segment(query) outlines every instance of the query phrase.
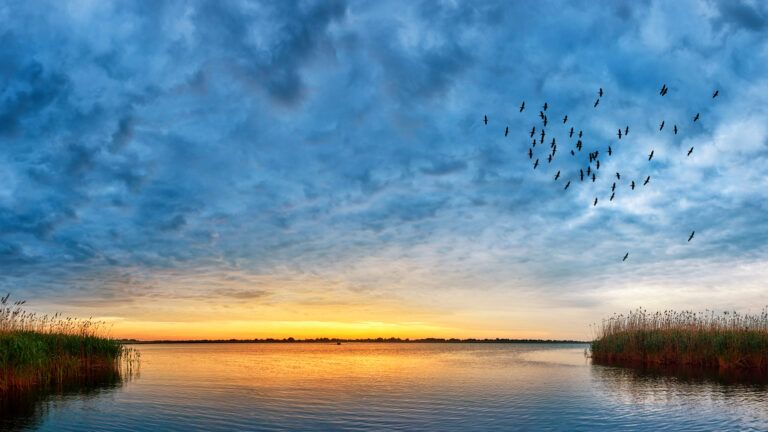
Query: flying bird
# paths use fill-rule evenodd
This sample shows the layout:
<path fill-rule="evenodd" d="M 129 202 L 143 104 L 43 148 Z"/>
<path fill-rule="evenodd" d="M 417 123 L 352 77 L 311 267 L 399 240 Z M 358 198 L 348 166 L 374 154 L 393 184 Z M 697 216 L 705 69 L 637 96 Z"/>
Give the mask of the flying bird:
<path fill-rule="evenodd" d="M 488 120 L 488 118 L 486 114 L 484 117 L 484 122 L 487 126 Z"/>
<path fill-rule="evenodd" d="M 559 169 L 554 178 L 555 181 L 559 179 L 560 175 L 560 171 Z"/>
<path fill-rule="evenodd" d="M 536 128 L 537 127 L 533 126 L 530 133 L 530 137 L 533 137 L 535 133 L 536 129 Z"/>
<path fill-rule="evenodd" d="M 687 156 L 690 156 L 692 154 L 694 147 L 691 147 L 687 153 Z"/>
<path fill-rule="evenodd" d="M 525 101 L 523 101 L 519 109 L 519 112 L 523 112 L 525 108 Z"/>
<path fill-rule="evenodd" d="M 551 144 L 551 148 L 557 147 L 556 146 L 556 138 L 554 137 L 553 136 Z"/>
<path fill-rule="evenodd" d="M 678 129 L 676 125 L 674 125 L 673 128 L 674 134 L 676 135 L 678 131 Z"/>
<path fill-rule="evenodd" d="M 662 130 L 665 124 L 665 121 L 662 121 L 659 128 L 660 132 Z"/>
<path fill-rule="evenodd" d="M 548 122 L 548 120 L 547 116 L 544 116 L 543 120 L 543 124 L 545 128 L 546 127 Z"/>
<path fill-rule="evenodd" d="M 580 169 L 580 181 L 583 181 L 584 177 L 584 174 L 583 169 Z"/>
<path fill-rule="evenodd" d="M 537 143 L 537 141 L 534 137 L 532 141 L 532 146 L 535 147 Z"/>
<path fill-rule="evenodd" d="M 553 157 L 551 153 L 549 156 L 548 154 L 548 163 L 551 163 L 552 161 L 552 159 Z"/>
<path fill-rule="evenodd" d="M 645 180 L 643 184 L 643 185 L 647 185 L 649 182 L 651 177 L 649 175 Z"/>
<path fill-rule="evenodd" d="M 595 173 L 592 173 L 592 181 L 593 183 L 597 180 L 596 179 Z"/>
<path fill-rule="evenodd" d="M 532 159 L 533 153 L 532 148 L 529 148 L 529 153 L 528 151 L 529 159 Z"/>
<path fill-rule="evenodd" d="M 628 135 L 629 127 L 627 126 L 626 125 L 624 134 L 625 136 Z"/>
<path fill-rule="evenodd" d="M 586 172 L 588 177 L 589 176 L 591 175 L 591 168 L 589 165 Z"/>
<path fill-rule="evenodd" d="M 612 193 L 610 197 L 609 201 L 612 201 L 614 199 L 615 195 L 615 193 Z"/>
<path fill-rule="evenodd" d="M 667 90 L 666 84 L 663 84 L 663 85 L 660 91 L 660 95 L 663 96 L 667 93 L 668 89 Z"/>
<path fill-rule="evenodd" d="M 583 144 L 581 140 L 578 140 L 576 146 L 579 151 L 581 151 L 582 147 L 582 143 Z"/>
<path fill-rule="evenodd" d="M 610 144 L 608 147 L 608 151 L 607 151 L 609 156 L 613 155 L 612 154 L 612 150 Z"/>
<path fill-rule="evenodd" d="M 635 188 L 635 183 L 633 180 L 631 183 L 631 189 L 634 190 Z"/>
<path fill-rule="evenodd" d="M 596 169 L 598 169 L 599 171 L 600 166 L 600 162 L 598 159 L 596 162 Z"/>
<path fill-rule="evenodd" d="M 616 187 L 616 183 L 614 181 L 611 188 L 612 192 L 614 192 Z"/>
<path fill-rule="evenodd" d="M 533 167 L 534 170 L 538 167 L 539 163 L 539 159 L 536 159 L 536 160 Z"/>
<path fill-rule="evenodd" d="M 620 180 L 621 176 L 620 178 L 620 174 L 618 171 L 616 174 L 618 180 Z"/>
<path fill-rule="evenodd" d="M 623 256 L 622 262 L 627 260 L 629 253 L 627 252 L 624 257 Z"/>
<path fill-rule="evenodd" d="M 546 111 L 548 107 L 548 105 L 546 101 L 543 106 L 543 110 Z"/>
<path fill-rule="evenodd" d="M 693 119 L 693 123 L 694 122 L 698 121 L 700 115 L 698 112 Z"/>
<path fill-rule="evenodd" d="M 573 138 L 572 137 L 574 133 L 574 129 L 575 128 L 571 127 L 569 135 L 569 138 Z"/>
<path fill-rule="evenodd" d="M 564 188 L 564 190 L 567 190 L 569 187 L 571 183 L 570 179 L 566 184 Z"/>
<path fill-rule="evenodd" d="M 600 98 L 601 97 L 603 96 L 603 90 L 604 89 L 600 88 L 598 93 Z"/>
<path fill-rule="evenodd" d="M 648 160 L 650 161 L 652 158 L 654 154 L 654 150 L 653 149 L 649 155 Z"/>
<path fill-rule="evenodd" d="M 571 155 L 574 156 L 575 154 L 573 150 L 570 150 Z"/>
<path fill-rule="evenodd" d="M 578 138 L 582 138 L 583 131 L 580 130 L 578 136 Z"/>
<path fill-rule="evenodd" d="M 543 140 L 545 136 L 545 131 L 543 128 L 540 133 L 542 144 L 543 142 Z"/>
<path fill-rule="evenodd" d="M 596 197 L 594 201 L 593 206 L 596 206 L 598 202 L 598 198 Z"/>
<path fill-rule="evenodd" d="M 541 119 L 543 120 L 545 116 L 543 111 L 540 111 L 540 115 L 539 113 Z"/>
<path fill-rule="evenodd" d="M 563 120 L 563 123 L 566 123 L 568 119 L 568 117 L 566 114 Z"/>
<path fill-rule="evenodd" d="M 596 108 L 598 105 L 600 101 L 599 97 L 595 102 L 593 107 Z"/>
<path fill-rule="evenodd" d="M 696 231 L 692 231 L 692 232 L 689 237 L 688 240 L 688 242 L 690 242 L 694 236 L 695 232 Z"/>
<path fill-rule="evenodd" d="M 719 90 L 715 90 L 712 96 L 712 98 L 714 98 L 718 96 L 719 92 Z"/>
<path fill-rule="evenodd" d="M 507 126 L 505 130 L 505 137 L 508 136 L 509 131 L 509 127 Z"/>
<path fill-rule="evenodd" d="M 622 138 L 622 133 L 621 129 L 618 129 L 618 133 L 617 133 L 619 140 Z"/>

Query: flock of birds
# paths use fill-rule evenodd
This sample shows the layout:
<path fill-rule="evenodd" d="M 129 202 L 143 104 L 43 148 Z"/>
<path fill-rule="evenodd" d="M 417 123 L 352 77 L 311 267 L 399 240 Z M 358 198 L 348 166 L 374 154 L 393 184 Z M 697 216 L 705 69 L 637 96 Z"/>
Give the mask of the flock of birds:
<path fill-rule="evenodd" d="M 545 101 L 539 113 L 541 125 L 537 135 L 537 125 L 533 124 L 528 136 L 532 140 L 527 152 L 528 157 L 535 171 L 540 165 L 539 157 L 534 160 L 537 143 L 541 148 L 544 144 L 549 120 L 547 115 L 549 104 Z M 588 165 L 584 168 L 580 168 L 578 172 L 578 182 L 589 181 L 596 182 L 597 173 L 600 169 L 600 150 L 596 149 L 588 153 Z M 571 156 L 576 156 L 577 152 L 581 152 L 584 146 L 582 130 L 576 131 L 573 126 L 568 131 L 568 137 L 571 141 L 576 133 L 576 143 L 570 151 Z M 552 138 L 546 158 L 547 163 L 551 164 L 554 159 L 558 149 L 556 137 Z M 620 172 L 615 172 L 616 180 L 612 183 L 609 201 L 614 201 L 617 186 L 617 182 L 621 182 L 622 176 Z M 623 128 L 618 128 L 617 133 L 618 141 L 629 136 L 630 130 L 628 125 Z M 592 107 L 597 109 L 604 94 L 601 87 L 598 91 L 598 96 Z M 670 89 L 664 83 L 659 92 L 660 97 L 665 96 Z M 609 158 L 616 152 L 609 144 L 605 152 Z M 633 179 L 629 184 L 630 189 L 634 191 L 639 186 Z M 651 179 L 651 175 L 647 175 L 642 183 L 643 187 L 648 185 Z M 566 182 L 563 189 L 568 190 L 574 180 L 569 178 Z M 562 175 L 559 169 L 554 176 L 554 181 L 559 181 Z M 700 118 L 700 113 L 696 113 L 692 118 L 693 123 L 698 122 Z M 674 135 L 678 134 L 679 129 L 677 124 L 673 124 L 672 130 Z M 524 100 L 518 109 L 521 114 L 526 108 Z M 654 156 L 653 148 L 648 155 L 648 162 L 651 162 Z M 688 238 L 688 243 L 694 238 L 695 230 L 692 230 Z M 660 133 L 664 128 L 666 121 L 662 120 L 659 126 Z M 690 157 L 695 147 L 691 147 L 687 152 L 686 157 Z M 568 123 L 569 117 L 565 115 L 562 120 L 562 124 Z M 591 206 L 597 206 L 599 200 L 596 196 Z M 627 260 L 629 256 L 629 251 L 622 257 L 622 262 Z M 715 90 L 712 95 L 713 100 L 718 96 L 719 91 Z M 486 114 L 483 119 L 484 124 L 488 125 L 489 120 Z M 508 125 L 504 131 L 505 138 L 509 133 Z"/>

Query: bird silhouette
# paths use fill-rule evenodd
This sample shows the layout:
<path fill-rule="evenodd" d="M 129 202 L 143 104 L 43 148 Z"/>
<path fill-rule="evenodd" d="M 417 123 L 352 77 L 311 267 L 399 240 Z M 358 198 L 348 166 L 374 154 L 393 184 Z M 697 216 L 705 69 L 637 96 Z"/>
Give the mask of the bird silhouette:
<path fill-rule="evenodd" d="M 712 96 L 712 98 L 714 98 L 718 96 L 719 92 L 719 90 L 715 90 Z"/>
<path fill-rule="evenodd" d="M 593 206 L 596 206 L 598 202 L 598 198 L 596 197 L 594 201 Z"/>
<path fill-rule="evenodd" d="M 700 115 L 698 112 L 693 119 L 693 122 L 699 121 L 698 120 L 700 116 Z"/>
<path fill-rule="evenodd" d="M 563 120 L 563 123 L 566 123 L 568 119 L 568 117 L 566 114 Z"/>
<path fill-rule="evenodd" d="M 600 98 L 601 97 L 603 96 L 603 90 L 604 89 L 600 88 L 598 93 Z"/>
<path fill-rule="evenodd" d="M 589 176 L 591 175 L 591 166 L 588 166 L 587 169 L 586 173 L 588 177 Z"/>
<path fill-rule="evenodd" d="M 654 150 L 653 149 L 649 155 L 648 160 L 650 161 L 652 158 L 654 154 Z"/>
<path fill-rule="evenodd" d="M 554 178 L 555 181 L 559 179 L 560 175 L 560 171 L 559 169 Z"/>
<path fill-rule="evenodd" d="M 557 147 L 555 144 L 553 148 L 552 146 L 552 156 L 554 157 L 556 153 Z"/>
<path fill-rule="evenodd" d="M 528 151 L 529 159 L 532 159 L 533 153 L 533 152 L 532 148 L 529 148 L 529 153 Z"/>
<path fill-rule="evenodd" d="M 533 137 L 535 133 L 536 129 L 536 128 L 537 127 L 533 126 L 530 132 L 530 137 Z"/>
<path fill-rule="evenodd" d="M 535 147 L 537 143 L 537 142 L 536 138 L 533 138 L 532 142 L 532 146 Z"/>
<path fill-rule="evenodd" d="M 581 140 L 578 140 L 576 146 L 579 151 L 581 151 L 582 147 L 583 144 Z"/>
<path fill-rule="evenodd" d="M 676 125 L 674 125 L 673 128 L 674 134 L 676 135 L 678 131 L 678 129 Z"/>
<path fill-rule="evenodd" d="M 592 182 L 594 183 L 596 181 L 596 177 L 595 173 L 592 173 Z"/>
<path fill-rule="evenodd" d="M 539 159 L 536 159 L 536 160 L 533 167 L 534 170 L 538 167 L 539 163 Z"/>
<path fill-rule="evenodd" d="M 648 176 L 645 180 L 643 184 L 643 185 L 647 185 L 649 183 L 651 176 Z"/>
<path fill-rule="evenodd" d="M 612 154 L 612 150 L 610 145 L 609 144 L 607 152 L 610 157 Z"/>
<path fill-rule="evenodd" d="M 663 96 L 667 93 L 668 89 L 665 84 L 664 83 L 660 91 L 660 95 Z"/>
<path fill-rule="evenodd" d="M 618 129 L 618 133 L 617 133 L 619 140 L 622 138 L 622 133 L 621 129 Z"/>
<path fill-rule="evenodd" d="M 546 111 L 548 107 L 548 105 L 546 101 L 543 106 L 543 110 Z"/>
<path fill-rule="evenodd" d="M 583 169 L 580 169 L 580 181 L 583 181 L 584 179 L 584 174 Z"/>
<path fill-rule="evenodd" d="M 596 162 L 596 169 L 599 170 L 600 166 L 600 162 L 598 159 Z"/>
<path fill-rule="evenodd" d="M 611 189 L 613 193 L 614 190 L 615 191 L 616 186 L 616 182 L 613 182 Z"/>
<path fill-rule="evenodd" d="M 548 154 L 548 163 L 551 163 L 552 161 L 552 159 L 553 157 L 551 153 L 549 156 Z"/>
<path fill-rule="evenodd" d="M 543 120 L 545 116 L 543 111 L 540 111 L 539 115 L 542 120 Z"/>
<path fill-rule="evenodd" d="M 691 147 L 687 153 L 687 156 L 690 156 L 692 154 L 694 147 Z"/>
<path fill-rule="evenodd" d="M 622 262 L 627 260 L 629 253 L 627 252 L 624 257 L 623 256 Z"/>
<path fill-rule="evenodd" d="M 631 189 L 634 190 L 635 188 L 635 183 L 633 180 L 631 183 Z"/>
<path fill-rule="evenodd" d="M 573 150 L 570 150 L 571 155 L 574 156 L 575 154 Z"/>
<path fill-rule="evenodd" d="M 629 127 L 627 126 L 626 125 L 624 134 L 625 136 L 628 135 Z"/>
<path fill-rule="evenodd" d="M 570 179 L 566 184 L 564 188 L 564 190 L 567 190 L 569 187 L 571 183 Z"/>
<path fill-rule="evenodd" d="M 508 136 L 509 131 L 509 127 L 507 126 L 505 130 L 505 137 Z"/>
<path fill-rule="evenodd" d="M 695 232 L 696 231 L 692 231 L 692 232 L 689 237 L 688 240 L 688 242 L 690 242 L 694 236 Z"/>
<path fill-rule="evenodd" d="M 572 138 L 574 133 L 574 129 L 575 128 L 571 127 L 569 135 L 569 138 Z"/>
<path fill-rule="evenodd" d="M 523 101 L 519 109 L 519 112 L 523 112 L 525 108 L 525 101 Z"/>
<path fill-rule="evenodd" d="M 617 179 L 619 180 L 621 179 L 620 174 L 618 171 L 616 174 Z"/>
<path fill-rule="evenodd" d="M 599 97 L 595 102 L 593 107 L 596 108 L 598 105 L 600 101 Z"/>
<path fill-rule="evenodd" d="M 665 121 L 662 121 L 659 128 L 660 132 L 662 130 L 665 124 Z"/>
<path fill-rule="evenodd" d="M 609 199 L 609 201 L 612 201 L 614 199 L 615 195 L 615 193 L 612 193 Z"/>
<path fill-rule="evenodd" d="M 578 138 L 582 138 L 583 131 L 580 130 L 578 136 Z"/>
<path fill-rule="evenodd" d="M 488 119 L 487 115 L 484 115 L 484 122 L 487 126 L 488 120 Z"/>
<path fill-rule="evenodd" d="M 543 124 L 545 128 L 546 127 L 548 122 L 548 120 L 547 116 L 544 116 L 543 120 Z"/>
<path fill-rule="evenodd" d="M 540 132 L 541 140 L 543 144 L 543 140 L 545 136 L 545 131 L 543 128 Z"/>
<path fill-rule="evenodd" d="M 556 146 L 556 138 L 554 137 L 553 136 L 551 144 L 551 148 L 557 147 Z"/>

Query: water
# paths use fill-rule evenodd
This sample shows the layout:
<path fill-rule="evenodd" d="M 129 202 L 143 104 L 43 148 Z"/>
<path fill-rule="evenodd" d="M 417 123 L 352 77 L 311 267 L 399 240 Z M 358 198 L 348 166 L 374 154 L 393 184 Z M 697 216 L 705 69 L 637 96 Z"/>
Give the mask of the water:
<path fill-rule="evenodd" d="M 485 430 L 656 430 L 768 430 L 768 387 L 761 385 L 725 384 L 707 380 L 644 375 L 629 370 L 590 364 L 583 356 L 583 345 L 470 344 L 378 344 L 223 344 L 139 345 L 142 357 L 140 374 L 120 384 L 109 382 L 22 401 L 4 401 L 0 429 L 60 431 L 104 430 L 111 431 L 331 430 L 429 430 L 452 431 Z"/>

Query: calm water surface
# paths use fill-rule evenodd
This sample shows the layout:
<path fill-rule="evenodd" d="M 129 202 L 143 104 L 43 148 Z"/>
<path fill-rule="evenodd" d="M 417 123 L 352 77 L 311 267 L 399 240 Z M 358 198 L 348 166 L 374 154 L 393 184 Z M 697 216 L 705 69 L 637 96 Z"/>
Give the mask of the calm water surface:
<path fill-rule="evenodd" d="M 105 383 L 83 390 L 12 403 L 0 419 L 0 429 L 65 431 L 250 430 L 430 430 L 453 431 L 482 430 L 671 430 L 768 430 L 768 387 L 724 384 L 713 381 L 639 375 L 628 370 L 590 364 L 583 356 L 584 345 L 474 344 L 361 344 L 336 345 L 324 344 L 227 344 L 139 345 L 142 357 L 140 374 L 121 384 Z"/>

